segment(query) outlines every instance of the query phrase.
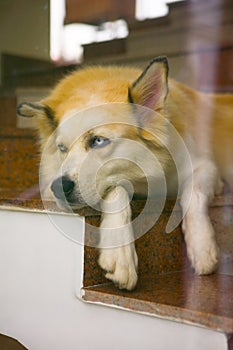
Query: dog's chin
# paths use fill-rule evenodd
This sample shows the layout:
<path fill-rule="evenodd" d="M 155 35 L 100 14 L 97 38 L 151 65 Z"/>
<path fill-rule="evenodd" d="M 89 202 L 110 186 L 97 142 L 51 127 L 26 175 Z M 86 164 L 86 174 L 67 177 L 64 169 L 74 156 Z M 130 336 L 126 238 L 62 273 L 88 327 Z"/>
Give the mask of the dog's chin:
<path fill-rule="evenodd" d="M 102 197 L 96 196 L 95 195 L 89 196 L 84 200 L 83 197 L 73 195 L 69 200 L 65 198 L 65 196 L 62 198 L 57 198 L 53 196 L 57 206 L 62 210 L 68 212 L 81 209 L 85 207 L 89 207 L 94 209 L 98 211 L 102 209 L 101 208 Z"/>

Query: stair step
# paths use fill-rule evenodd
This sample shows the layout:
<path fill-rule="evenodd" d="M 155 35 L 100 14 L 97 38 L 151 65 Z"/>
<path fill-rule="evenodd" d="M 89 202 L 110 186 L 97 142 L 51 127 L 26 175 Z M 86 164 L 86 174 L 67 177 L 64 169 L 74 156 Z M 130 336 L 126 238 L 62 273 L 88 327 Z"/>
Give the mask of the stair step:
<path fill-rule="evenodd" d="M 83 298 L 85 301 L 123 308 L 135 312 L 144 313 L 189 324 L 191 323 L 227 333 L 233 333 L 233 211 L 233 196 L 230 195 L 216 198 L 210 209 L 210 216 L 215 229 L 221 252 L 220 265 L 217 273 L 209 276 L 196 276 L 187 261 L 186 251 L 180 225 L 169 234 L 165 233 L 165 227 L 171 212 L 173 201 L 168 202 L 159 220 L 151 230 L 136 241 L 136 247 L 139 259 L 139 281 L 136 290 L 132 292 L 121 291 L 106 279 L 103 272 L 98 265 L 98 251 L 92 246 L 94 241 L 92 226 L 99 226 L 99 217 L 94 215 L 86 216 L 86 242 L 84 260 Z M 138 201 L 133 206 L 137 213 L 144 205 Z"/>
<path fill-rule="evenodd" d="M 126 309 L 135 312 L 184 323 L 207 327 L 211 329 L 229 334 L 233 332 L 233 297 L 232 293 L 233 289 L 233 261 L 231 264 L 231 275 L 219 273 L 208 276 L 198 276 L 192 273 L 189 269 L 182 271 L 159 275 L 150 274 L 141 278 L 135 291 L 129 292 L 117 290 L 111 283 L 106 283 L 98 286 L 86 287 L 83 290 L 83 299 L 88 302 L 99 303 L 110 306 Z"/>

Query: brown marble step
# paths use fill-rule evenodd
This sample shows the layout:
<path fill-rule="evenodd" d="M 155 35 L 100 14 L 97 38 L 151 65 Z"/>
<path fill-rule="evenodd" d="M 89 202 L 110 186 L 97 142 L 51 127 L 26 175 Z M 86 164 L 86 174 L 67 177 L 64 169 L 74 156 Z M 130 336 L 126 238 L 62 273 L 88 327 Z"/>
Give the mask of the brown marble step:
<path fill-rule="evenodd" d="M 174 200 L 168 200 L 161 215 L 155 225 L 154 224 L 147 233 L 146 227 L 148 223 L 154 216 L 154 212 L 144 216 L 137 224 L 138 232 L 146 232 L 136 240 L 136 246 L 139 263 L 139 276 L 144 276 L 149 271 L 154 274 L 163 273 L 167 273 L 173 271 L 179 271 L 187 267 L 186 252 L 182 234 L 179 226 L 170 233 L 166 233 L 166 226 L 175 202 Z M 86 218 L 85 242 L 84 267 L 84 286 L 89 286 L 107 282 L 102 271 L 98 265 L 98 251 L 94 246 L 98 246 L 98 233 L 95 228 L 99 226 L 100 222 L 100 215 L 91 215 Z M 144 200 L 131 201 L 131 205 L 134 218 L 138 217 L 144 208 L 145 202 Z M 156 214 L 157 205 L 156 201 L 154 201 L 154 208 Z M 176 212 L 180 214 L 180 210 L 178 207 Z"/>
<path fill-rule="evenodd" d="M 197 276 L 189 269 L 182 271 L 163 274 L 153 274 L 149 273 L 140 278 L 136 289 L 132 292 L 122 291 L 118 290 L 113 284 L 109 283 L 102 284 L 97 286 L 87 287 L 83 288 L 83 300 L 90 302 L 99 303 L 110 306 L 118 307 L 136 312 L 184 323 L 207 327 L 211 329 L 229 334 L 233 333 L 233 261 L 227 268 L 225 265 L 225 273 L 219 272 L 209 276 Z"/>
<path fill-rule="evenodd" d="M 149 271 L 153 274 L 158 274 L 175 272 L 185 270 L 189 265 L 186 254 L 186 249 L 180 224 L 170 233 L 166 233 L 166 227 L 175 203 L 174 200 L 168 200 L 165 205 L 163 211 L 155 225 L 146 233 L 136 240 L 136 247 L 139 260 L 139 278 L 145 276 Z M 210 217 L 216 232 L 217 239 L 221 252 L 221 263 L 233 259 L 233 195 L 227 195 L 221 196 L 215 198 L 210 208 Z M 99 226 L 100 220 L 100 213 L 90 212 L 86 219 L 86 229 L 85 234 L 86 238 L 84 266 L 84 278 L 83 282 L 85 287 L 96 285 L 107 282 L 102 271 L 99 267 L 97 262 L 98 258 L 98 251 L 95 247 L 98 243 L 98 235 L 95 228 Z M 135 216 L 139 215 L 144 207 L 145 201 L 139 200 L 132 202 L 132 209 Z M 175 209 L 175 214 L 181 217 L 181 210 L 178 204 Z M 150 218 L 145 217 L 139 225 L 143 226 Z M 156 213 L 156 200 L 153 206 Z"/>
<path fill-rule="evenodd" d="M 35 132 L 25 130 L 21 130 L 14 128 L 5 128 L 0 130 L 0 193 L 9 193 L 11 190 L 14 199 L 20 194 L 28 190 L 33 186 L 38 183 L 38 176 L 39 160 L 38 147 Z"/>
<path fill-rule="evenodd" d="M 110 306 L 116 306 L 136 312 L 144 313 L 185 323 L 191 323 L 227 333 L 233 333 L 233 195 L 227 195 L 215 198 L 210 209 L 210 216 L 215 229 L 219 246 L 221 251 L 219 269 L 217 273 L 210 276 L 196 276 L 190 266 L 186 256 L 186 250 L 180 226 L 167 235 L 165 231 L 166 225 L 175 201 L 167 201 L 164 210 L 155 226 L 136 241 L 136 247 L 139 259 L 139 280 L 136 290 L 132 292 L 121 291 L 104 278 L 104 274 L 97 264 L 98 256 L 98 251 L 90 246 L 94 240 L 91 227 L 99 224 L 99 217 L 94 215 L 86 217 L 86 242 L 84 260 L 83 300 Z M 133 206 L 134 214 L 139 213 L 143 206 L 143 201 L 136 201 Z M 178 205 L 176 211 L 180 210 Z"/>

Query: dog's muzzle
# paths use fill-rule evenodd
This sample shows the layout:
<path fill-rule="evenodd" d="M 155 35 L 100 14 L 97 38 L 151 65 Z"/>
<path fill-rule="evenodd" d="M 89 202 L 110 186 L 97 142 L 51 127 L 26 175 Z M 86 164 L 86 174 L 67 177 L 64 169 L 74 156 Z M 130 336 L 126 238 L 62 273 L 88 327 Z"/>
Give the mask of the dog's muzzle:
<path fill-rule="evenodd" d="M 51 184 L 51 189 L 55 197 L 60 200 L 69 202 L 71 198 L 75 187 L 75 183 L 68 177 L 66 176 L 62 176 L 53 181 L 52 186 Z"/>

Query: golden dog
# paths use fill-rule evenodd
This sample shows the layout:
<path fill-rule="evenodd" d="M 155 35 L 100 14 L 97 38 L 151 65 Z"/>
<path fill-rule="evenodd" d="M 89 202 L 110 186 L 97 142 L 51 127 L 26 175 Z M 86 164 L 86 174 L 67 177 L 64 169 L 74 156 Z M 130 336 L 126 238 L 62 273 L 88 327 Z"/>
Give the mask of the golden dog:
<path fill-rule="evenodd" d="M 58 202 L 59 206 L 101 205 L 102 213 L 99 265 L 107 272 L 106 277 L 121 288 L 132 290 L 137 284 L 137 255 L 135 250 L 129 199 L 128 181 L 133 184 L 135 193 L 140 195 L 145 193 L 146 178 L 153 178 L 152 193 L 154 187 L 160 187 L 161 178 L 165 175 L 169 195 L 175 193 L 177 184 L 175 166 L 170 150 L 177 155 L 179 165 L 180 201 L 184 214 L 182 226 L 187 246 L 188 256 L 197 274 L 210 274 L 216 269 L 218 261 L 218 249 L 213 228 L 208 215 L 208 206 L 215 194 L 221 192 L 223 182 L 227 183 L 229 188 L 233 190 L 233 117 L 232 113 L 233 97 L 229 94 L 206 94 L 195 91 L 184 85 L 168 78 L 168 63 L 166 57 L 158 57 L 153 60 L 144 71 L 129 67 L 90 67 L 76 71 L 61 81 L 47 98 L 38 103 L 23 103 L 18 108 L 19 115 L 27 117 L 36 117 L 41 145 L 41 152 L 46 154 L 42 159 L 42 176 L 46 185 L 44 191 Z M 192 169 L 187 165 L 186 159 L 181 156 L 181 145 L 173 135 L 178 132 L 189 152 Z M 113 229 L 119 232 L 119 242 L 109 234 Z"/>

